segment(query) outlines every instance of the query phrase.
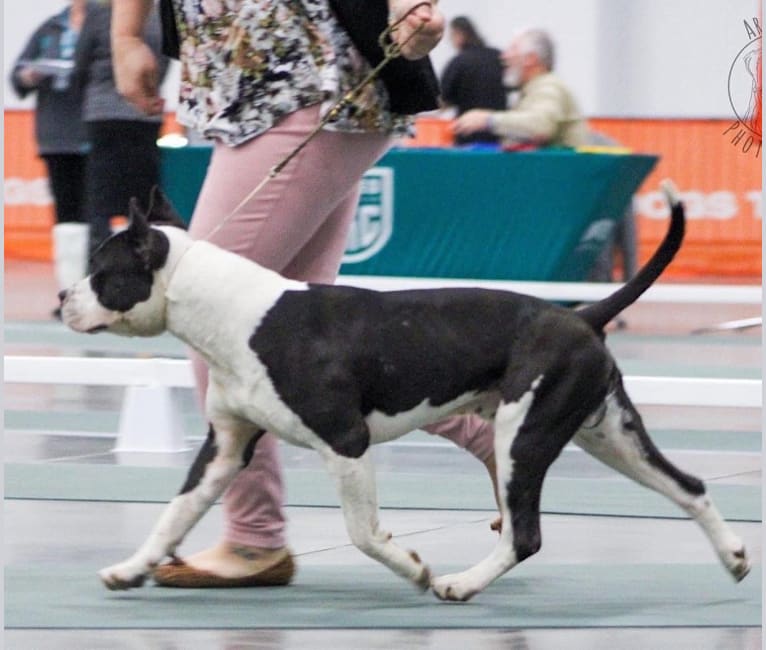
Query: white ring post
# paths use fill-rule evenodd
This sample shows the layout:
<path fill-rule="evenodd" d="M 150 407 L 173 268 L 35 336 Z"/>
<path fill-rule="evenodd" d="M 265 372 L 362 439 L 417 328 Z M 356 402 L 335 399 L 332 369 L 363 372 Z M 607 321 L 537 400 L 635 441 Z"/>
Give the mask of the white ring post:
<path fill-rule="evenodd" d="M 173 396 L 172 387 L 159 385 L 127 386 L 121 408 L 117 441 L 114 452 L 158 452 L 171 453 L 187 451 L 191 448 L 186 445 L 182 419 L 179 407 Z"/>

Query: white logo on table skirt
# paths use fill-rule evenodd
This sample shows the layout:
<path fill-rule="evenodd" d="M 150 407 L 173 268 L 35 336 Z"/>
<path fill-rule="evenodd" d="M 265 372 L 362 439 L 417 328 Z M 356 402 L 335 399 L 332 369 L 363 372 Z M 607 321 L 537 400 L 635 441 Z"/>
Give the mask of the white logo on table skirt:
<path fill-rule="evenodd" d="M 615 223 L 609 219 L 603 219 L 591 223 L 586 231 L 581 238 L 580 244 L 593 242 L 601 243 L 607 240 L 615 226 Z"/>
<path fill-rule="evenodd" d="M 607 243 L 615 227 L 615 221 L 608 219 L 598 220 L 590 224 L 578 243 L 574 252 L 579 253 L 590 251 L 600 251 Z"/>
<path fill-rule="evenodd" d="M 363 262 L 373 257 L 389 242 L 393 229 L 393 205 L 394 169 L 385 167 L 376 167 L 367 171 L 362 178 L 360 197 L 355 217 L 350 229 L 342 262 L 346 264 Z"/>

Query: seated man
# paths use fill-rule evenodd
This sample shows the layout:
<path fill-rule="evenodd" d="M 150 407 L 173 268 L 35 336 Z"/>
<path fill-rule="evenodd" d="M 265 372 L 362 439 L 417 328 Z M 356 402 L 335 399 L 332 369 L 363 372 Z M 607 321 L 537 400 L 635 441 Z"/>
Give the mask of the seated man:
<path fill-rule="evenodd" d="M 522 146 L 557 146 L 576 147 L 587 143 L 587 126 L 575 99 L 560 79 L 552 73 L 554 65 L 554 45 L 548 33 L 538 29 L 528 29 L 516 35 L 501 56 L 505 68 L 504 81 L 509 88 L 521 91 L 519 101 L 513 109 L 504 111 L 494 111 L 479 109 L 470 110 L 456 119 L 455 134 L 462 137 L 478 131 L 489 131 L 501 137 L 505 145 L 511 148 Z"/>

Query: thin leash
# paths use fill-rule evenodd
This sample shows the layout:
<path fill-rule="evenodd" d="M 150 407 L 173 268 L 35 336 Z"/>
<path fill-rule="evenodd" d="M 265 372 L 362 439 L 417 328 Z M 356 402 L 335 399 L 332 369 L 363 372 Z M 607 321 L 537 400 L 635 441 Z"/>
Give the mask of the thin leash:
<path fill-rule="evenodd" d="M 365 88 L 374 81 L 384 67 L 392 60 L 400 56 L 405 45 L 422 30 L 423 24 L 419 25 L 407 39 L 400 44 L 393 41 L 393 35 L 399 26 L 410 14 L 423 5 L 431 5 L 430 0 L 426 0 L 415 5 L 399 18 L 389 23 L 388 27 L 378 36 L 378 42 L 384 54 L 384 58 L 368 74 L 359 84 L 350 90 L 340 99 L 336 103 L 314 129 L 291 152 L 275 165 L 253 190 L 227 215 L 203 239 L 208 240 L 216 233 L 229 221 L 273 179 L 279 174 L 294 157 L 298 155 L 313 138 L 330 122 L 337 118 L 343 110 L 351 106 Z"/>

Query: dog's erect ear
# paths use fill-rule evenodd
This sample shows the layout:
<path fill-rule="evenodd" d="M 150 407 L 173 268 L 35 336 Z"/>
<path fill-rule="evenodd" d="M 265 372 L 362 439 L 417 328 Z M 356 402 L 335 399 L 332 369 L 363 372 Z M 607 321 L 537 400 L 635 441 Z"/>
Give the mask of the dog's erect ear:
<path fill-rule="evenodd" d="M 149 229 L 148 235 L 148 239 L 137 246 L 136 251 L 140 256 L 144 264 L 145 269 L 149 271 L 154 271 L 160 268 L 165 264 L 169 250 L 169 242 L 167 236 L 159 231 L 154 229 Z"/>
<path fill-rule="evenodd" d="M 150 223 L 174 226 L 185 230 L 187 225 L 180 216 L 160 188 L 156 185 L 152 187 L 147 215 L 147 220 Z"/>
<path fill-rule="evenodd" d="M 127 230 L 133 240 L 137 242 L 144 242 L 148 239 L 149 229 L 147 217 L 140 208 L 136 197 L 131 197 L 129 204 L 129 209 L 128 213 L 129 223 Z"/>
<path fill-rule="evenodd" d="M 129 210 L 129 224 L 127 230 L 131 244 L 135 252 L 141 258 L 145 270 L 152 271 L 162 266 L 166 258 L 168 250 L 167 238 L 158 232 L 151 229 L 147 220 L 147 215 L 142 212 L 135 197 L 130 199 Z"/>

